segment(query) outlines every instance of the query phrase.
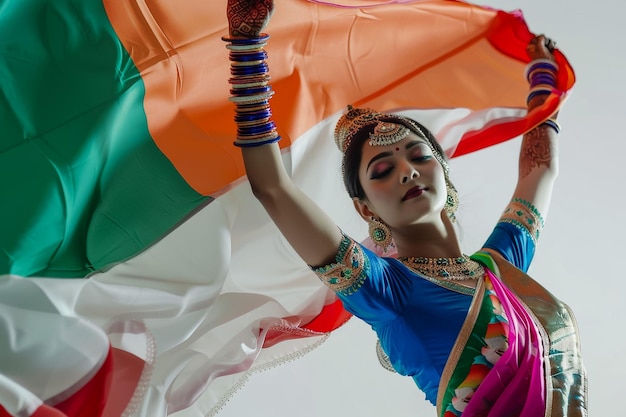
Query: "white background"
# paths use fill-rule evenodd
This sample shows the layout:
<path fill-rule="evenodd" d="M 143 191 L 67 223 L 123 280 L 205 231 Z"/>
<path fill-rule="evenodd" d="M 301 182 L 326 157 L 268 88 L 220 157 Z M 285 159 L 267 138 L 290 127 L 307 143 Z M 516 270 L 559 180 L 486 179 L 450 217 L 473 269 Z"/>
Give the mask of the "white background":
<path fill-rule="evenodd" d="M 626 202 L 624 191 L 626 146 L 623 131 L 626 113 L 623 102 L 626 97 L 624 44 L 626 40 L 625 3 L 621 0 L 586 2 L 579 0 L 488 0 L 487 5 L 504 10 L 522 9 L 532 32 L 551 36 L 569 59 L 577 74 L 577 85 L 559 117 L 563 129 L 560 146 L 560 175 L 550 211 L 530 273 L 573 308 L 578 319 L 583 341 L 583 351 L 590 379 L 589 408 L 591 416 L 625 416 L 621 383 L 625 375 L 626 334 L 624 301 L 626 286 L 626 268 L 624 207 Z M 434 416 L 435 412 L 411 379 L 392 374 L 380 367 L 375 356 L 375 335 L 362 323 L 354 319 L 334 333 L 326 343 L 302 359 L 252 376 L 249 381 L 230 401 L 218 415 L 226 417 L 253 415 L 257 417 L 378 416 Z M 479 153 L 459 158 L 452 162 L 452 177 L 460 191 L 461 203 L 460 221 L 464 234 L 463 244 L 467 252 L 478 248 L 509 199 L 516 176 L 518 139 Z M 454 176 L 455 172 L 472 174 L 466 177 Z"/>

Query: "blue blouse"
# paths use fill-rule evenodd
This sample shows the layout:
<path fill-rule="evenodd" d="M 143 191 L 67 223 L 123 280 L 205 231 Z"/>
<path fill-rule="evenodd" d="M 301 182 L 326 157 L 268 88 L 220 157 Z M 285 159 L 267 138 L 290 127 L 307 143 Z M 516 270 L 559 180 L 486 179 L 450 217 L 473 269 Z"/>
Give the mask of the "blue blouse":
<path fill-rule="evenodd" d="M 382 347 L 398 373 L 412 377 L 417 385 L 426 395 L 426 399 L 435 404 L 440 379 L 446 362 L 467 314 L 472 299 L 471 291 L 463 293 L 435 284 L 409 269 L 397 259 L 380 257 L 345 235 L 333 264 L 313 269 L 318 275 L 341 299 L 346 310 L 368 323 L 377 334 Z M 515 266 L 526 271 L 533 257 L 539 229 L 528 224 L 540 224 L 540 217 L 529 216 L 529 210 L 517 210 L 510 214 L 510 205 L 483 247 L 496 250 Z"/>

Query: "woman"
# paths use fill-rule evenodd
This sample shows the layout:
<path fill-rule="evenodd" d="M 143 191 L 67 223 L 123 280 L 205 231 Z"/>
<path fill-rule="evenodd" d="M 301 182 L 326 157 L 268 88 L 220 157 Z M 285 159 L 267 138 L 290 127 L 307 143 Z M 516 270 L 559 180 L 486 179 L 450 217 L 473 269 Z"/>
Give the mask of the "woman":
<path fill-rule="evenodd" d="M 241 147 L 248 177 L 254 193 L 287 240 L 326 285 L 338 294 L 346 309 L 372 326 L 380 339 L 379 355 L 385 367 L 412 377 L 441 416 L 513 415 L 518 416 L 563 416 L 586 415 L 586 377 L 580 356 L 576 325 L 568 308 L 526 275 L 541 230 L 557 172 L 556 143 L 559 126 L 553 117 L 523 135 L 518 182 L 511 201 L 482 250 L 471 257 L 463 253 L 454 226 L 457 196 L 449 176 L 447 158 L 431 133 L 420 123 L 402 116 L 365 109 L 349 108 L 336 125 L 335 140 L 343 155 L 344 183 L 359 215 L 369 224 L 370 238 L 385 250 L 394 243 L 398 258 L 379 257 L 346 235 L 310 199 L 293 185 L 284 169 L 276 142 L 280 139 L 271 118 L 269 100 L 272 95 L 263 47 L 268 37 L 260 33 L 272 12 L 272 2 L 229 0 L 228 9 L 231 70 L 232 101 L 236 104 L 237 146 Z M 527 46 L 531 62 L 527 75 L 529 82 L 528 111 L 541 104 L 556 82 L 557 67 L 552 56 L 553 43 L 540 35 Z"/>

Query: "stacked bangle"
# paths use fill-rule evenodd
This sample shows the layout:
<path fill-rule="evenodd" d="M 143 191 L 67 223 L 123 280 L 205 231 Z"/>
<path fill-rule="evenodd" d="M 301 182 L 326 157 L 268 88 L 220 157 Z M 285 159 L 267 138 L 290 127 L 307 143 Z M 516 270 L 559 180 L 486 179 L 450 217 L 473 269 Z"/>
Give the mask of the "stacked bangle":
<path fill-rule="evenodd" d="M 525 76 L 529 83 L 530 88 L 527 99 L 527 103 L 537 96 L 550 94 L 556 86 L 556 78 L 558 70 L 558 65 L 553 61 L 546 59 L 538 59 L 529 63 L 529 64 L 526 68 Z M 557 121 L 551 118 L 546 120 L 539 125 L 542 126 L 546 126 L 553 129 L 556 133 L 560 133 L 561 128 Z"/>
<path fill-rule="evenodd" d="M 269 100 L 274 93 L 269 83 L 270 79 L 268 67 L 266 63 L 267 54 L 264 48 L 269 38 L 268 34 L 262 34 L 253 38 L 235 38 L 225 37 L 221 38 L 227 43 L 226 48 L 230 51 L 229 56 L 231 64 L 231 77 L 229 81 L 231 87 L 229 100 L 236 105 L 236 114 L 234 119 L 237 125 L 237 137 L 233 145 L 241 147 L 250 147 L 259 146 L 279 141 L 280 137 L 277 132 L 275 124 L 271 119 L 272 114 L 270 109 Z"/>
<path fill-rule="evenodd" d="M 550 118 L 541 123 L 540 127 L 541 126 L 545 126 L 553 129 L 557 134 L 560 133 L 561 129 L 560 124 L 554 119 Z"/>
<path fill-rule="evenodd" d="M 527 104 L 536 96 L 550 94 L 556 86 L 556 77 L 558 69 L 558 65 L 551 60 L 543 59 L 539 59 L 531 62 L 526 69 L 526 77 L 530 85 L 530 89 L 527 99 Z"/>

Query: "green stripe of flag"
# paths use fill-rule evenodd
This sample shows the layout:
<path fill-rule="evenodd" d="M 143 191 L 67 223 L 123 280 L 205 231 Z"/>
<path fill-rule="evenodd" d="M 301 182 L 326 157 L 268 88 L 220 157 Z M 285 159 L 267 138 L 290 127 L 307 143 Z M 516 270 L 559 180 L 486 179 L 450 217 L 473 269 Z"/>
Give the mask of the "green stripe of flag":
<path fill-rule="evenodd" d="M 79 277 L 133 256 L 157 240 L 192 211 L 209 200 L 192 190 L 152 142 L 143 105 L 144 85 L 139 73 L 115 33 L 99 0 L 4 0 L 0 5 L 0 211 L 0 273 L 47 276 Z"/>

